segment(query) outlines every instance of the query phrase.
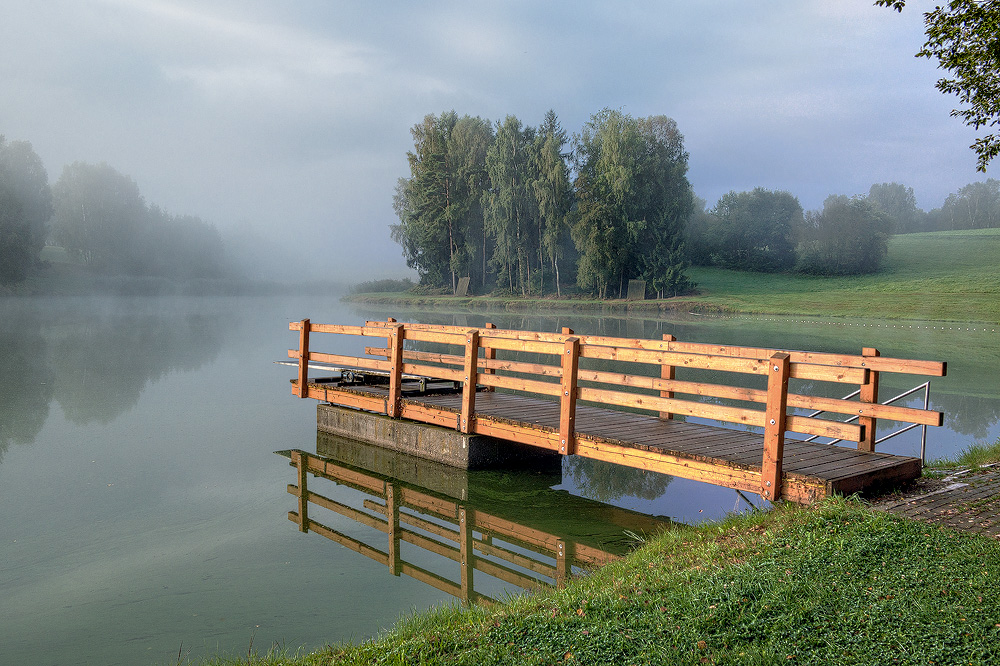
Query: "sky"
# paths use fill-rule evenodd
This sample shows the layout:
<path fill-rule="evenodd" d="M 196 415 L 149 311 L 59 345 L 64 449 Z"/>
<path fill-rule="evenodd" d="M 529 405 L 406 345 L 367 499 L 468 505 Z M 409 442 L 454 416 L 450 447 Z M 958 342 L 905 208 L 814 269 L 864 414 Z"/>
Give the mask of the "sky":
<path fill-rule="evenodd" d="M 792 192 L 806 210 L 819 209 L 828 194 L 865 194 L 873 183 L 899 182 L 913 188 L 920 208 L 938 208 L 950 192 L 986 176 L 975 171 L 974 132 L 949 115 L 958 100 L 933 88 L 941 74 L 933 62 L 912 56 L 923 43 L 922 15 L 934 2 L 911 0 L 902 14 L 872 5 L 873 0 L 662 0 L 658 2 L 571 0 L 420 1 L 260 0 L 0 0 L 0 132 L 9 140 L 30 140 L 54 183 L 68 163 L 107 163 L 135 180 L 147 200 L 174 214 L 199 215 L 230 237 L 251 238 L 261 245 L 260 264 L 283 268 L 289 277 L 363 279 L 410 274 L 388 228 L 396 221 L 391 199 L 398 178 L 409 176 L 406 153 L 414 147 L 410 129 L 426 115 L 450 110 L 495 121 L 511 114 L 535 126 L 551 108 L 571 135 L 602 107 L 620 109 L 634 117 L 666 115 L 676 120 L 690 156 L 688 177 L 697 195 L 712 205 L 725 193 L 761 187 Z"/>

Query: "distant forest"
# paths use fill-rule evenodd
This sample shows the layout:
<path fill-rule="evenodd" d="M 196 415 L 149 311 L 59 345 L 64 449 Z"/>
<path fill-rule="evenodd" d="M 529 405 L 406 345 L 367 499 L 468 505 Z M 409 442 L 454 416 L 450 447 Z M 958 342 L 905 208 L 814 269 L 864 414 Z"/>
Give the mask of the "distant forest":
<path fill-rule="evenodd" d="M 179 279 L 224 277 L 228 271 L 222 239 L 215 226 L 195 216 L 171 214 L 145 201 L 134 181 L 106 164 L 95 165 L 77 162 L 65 167 L 58 181 L 50 187 L 47 172 L 28 141 L 8 141 L 0 134 L 0 285 L 20 282 L 41 266 L 41 251 L 47 243 L 57 244 L 96 274 Z"/>
<path fill-rule="evenodd" d="M 460 277 L 468 276 L 474 293 L 535 295 L 562 294 L 565 289 L 605 297 L 622 296 L 630 278 L 645 279 L 649 294 L 667 298 L 692 288 L 685 271 L 691 264 L 760 272 L 796 272 L 820 275 L 845 275 L 877 272 L 881 268 L 892 233 L 1000 227 L 1000 181 L 991 179 L 966 185 L 930 213 L 917 208 L 912 188 L 896 183 L 873 184 L 866 195 L 828 197 L 821 211 L 804 211 L 793 193 L 763 189 L 727 193 L 711 208 L 695 195 L 687 179 L 688 154 L 675 121 L 662 115 L 636 119 L 618 110 L 605 109 L 593 115 L 579 133 L 569 136 L 550 110 L 538 127 L 528 126 L 512 115 L 496 123 L 451 111 L 426 117 L 411 129 L 415 148 L 407 154 L 411 176 L 398 181 L 393 204 L 400 222 L 392 226 L 392 238 L 401 245 L 407 264 L 420 275 L 418 290 L 452 292 Z"/>

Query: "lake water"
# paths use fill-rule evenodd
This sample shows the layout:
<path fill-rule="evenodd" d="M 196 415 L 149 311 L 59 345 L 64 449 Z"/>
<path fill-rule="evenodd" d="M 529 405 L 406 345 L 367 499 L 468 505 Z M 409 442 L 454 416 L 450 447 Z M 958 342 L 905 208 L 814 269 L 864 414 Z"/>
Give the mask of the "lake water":
<path fill-rule="evenodd" d="M 355 323 L 391 315 L 401 319 L 475 326 L 489 320 L 498 326 L 654 338 L 670 332 L 682 340 L 853 353 L 874 345 L 885 355 L 949 361 L 948 378 L 932 380 L 932 407 L 946 412 L 946 427 L 929 429 L 928 457 L 947 457 L 975 442 L 993 442 L 1000 434 L 1000 347 L 995 326 L 687 316 L 667 320 L 561 316 L 376 312 L 343 304 L 333 298 L 140 299 L 9 299 L 0 301 L 0 643 L 6 661 L 27 664 L 163 664 L 220 653 L 245 654 L 251 643 L 261 652 L 273 644 L 293 649 L 373 636 L 409 611 L 454 602 L 454 597 L 409 575 L 392 576 L 383 565 L 317 533 L 302 534 L 286 515 L 297 506 L 285 487 L 296 482 L 295 470 L 275 450 L 316 451 L 315 402 L 292 397 L 288 382 L 295 370 L 273 364 L 298 343 L 287 322 L 307 317 L 316 322 Z M 428 492 L 445 497 L 456 483 L 469 493 L 459 498 L 526 530 L 557 534 L 614 552 L 622 552 L 649 523 L 629 510 L 687 523 L 713 519 L 760 502 L 714 486 L 570 459 L 544 474 L 486 472 L 431 481 Z M 386 537 L 332 512 L 324 524 L 384 551 Z M 455 578 L 455 572 L 407 544 L 402 555 L 438 576 Z M 329 483 L 323 492 L 338 501 L 364 508 L 366 496 L 347 486 Z M 920 440 L 916 431 L 885 443 L 879 450 L 917 455 Z M 516 589 L 488 576 L 478 576 L 475 590 L 496 597 Z M 920 382 L 883 383 L 883 396 Z"/>

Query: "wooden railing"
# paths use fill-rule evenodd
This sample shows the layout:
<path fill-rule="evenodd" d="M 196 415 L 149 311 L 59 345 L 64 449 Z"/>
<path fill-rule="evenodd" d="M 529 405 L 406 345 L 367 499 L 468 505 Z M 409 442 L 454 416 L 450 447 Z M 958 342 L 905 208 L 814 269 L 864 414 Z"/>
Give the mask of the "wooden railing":
<path fill-rule="evenodd" d="M 292 388 L 299 396 L 326 399 L 323 389 L 308 382 L 308 363 L 315 362 L 386 373 L 388 380 L 388 399 L 357 395 L 340 399 L 339 403 L 404 418 L 456 428 L 462 432 L 492 436 L 550 449 L 569 455 L 577 452 L 576 407 L 578 401 L 653 412 L 661 418 L 696 417 L 763 429 L 764 446 L 759 493 L 772 501 L 780 495 L 783 451 L 786 432 L 857 442 L 858 450 L 874 452 L 878 420 L 941 426 L 942 412 L 878 403 L 879 378 L 885 373 L 945 376 L 944 362 L 888 358 L 867 347 L 860 355 L 794 351 L 681 342 L 666 334 L 661 341 L 574 334 L 569 328 L 557 333 L 497 329 L 488 324 L 482 328 L 372 321 L 360 326 L 311 323 L 308 319 L 288 325 L 300 335 L 299 349 L 287 352 L 298 361 L 298 377 Z M 558 431 L 522 427 L 476 415 L 477 386 L 533 394 L 559 401 L 560 417 Z M 407 374 L 462 383 L 463 387 L 460 418 L 445 410 L 402 399 L 402 383 Z M 311 333 L 328 333 L 385 339 L 384 346 L 365 347 L 365 357 L 323 353 L 310 350 Z M 861 388 L 858 401 L 790 392 L 789 380 L 852 385 Z M 676 368 L 711 372 L 711 381 L 677 380 Z M 854 416 L 857 424 L 797 413 L 795 409 Z M 405 342 L 441 345 L 460 354 L 406 348 Z M 649 374 L 609 371 L 623 364 L 643 367 Z M 740 376 L 758 376 L 763 388 L 741 386 Z M 588 450 L 589 457 L 601 458 L 600 450 Z M 552 362 L 538 363 L 538 356 L 550 358 Z"/>
<path fill-rule="evenodd" d="M 362 472 L 298 450 L 288 452 L 297 471 L 297 484 L 288 484 L 287 491 L 297 498 L 297 510 L 288 512 L 288 518 L 304 532 L 312 531 L 386 566 L 393 575 L 405 574 L 467 602 L 492 603 L 493 599 L 474 590 L 474 573 L 478 571 L 526 590 L 551 583 L 561 588 L 571 575 L 573 565 L 592 568 L 608 563 L 617 556 L 587 545 L 573 542 L 443 498 L 418 491 L 394 481 Z M 313 507 L 323 508 L 387 535 L 387 549 L 383 550 L 329 527 L 310 515 Z M 405 560 L 401 555 L 401 543 L 407 543 L 457 563 L 460 568 L 457 582 Z M 329 498 L 310 489 L 308 474 L 347 486 L 368 495 L 362 502 L 363 510 Z"/>

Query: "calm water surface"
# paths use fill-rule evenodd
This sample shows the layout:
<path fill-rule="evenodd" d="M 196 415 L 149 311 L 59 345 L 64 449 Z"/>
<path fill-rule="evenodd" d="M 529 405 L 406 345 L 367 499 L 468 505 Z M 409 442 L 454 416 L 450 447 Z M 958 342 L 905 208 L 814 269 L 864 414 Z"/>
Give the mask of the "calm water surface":
<path fill-rule="evenodd" d="M 668 321 L 611 318 L 375 312 L 351 308 L 331 299 L 49 299 L 0 301 L 0 641 L 5 661 L 26 664 L 175 664 L 178 652 L 193 658 L 224 652 L 245 654 L 250 643 L 262 650 L 275 643 L 292 649 L 375 635 L 405 612 L 455 601 L 449 594 L 408 576 L 390 576 L 385 566 L 314 533 L 303 534 L 286 518 L 296 501 L 285 491 L 296 475 L 276 450 L 317 448 L 314 401 L 293 399 L 288 384 L 292 369 L 272 364 L 298 343 L 286 322 L 308 317 L 317 322 L 353 323 L 389 316 L 431 322 L 478 326 L 486 320 L 505 326 L 655 338 L 670 332 L 682 340 L 858 353 L 863 346 L 876 346 L 886 355 L 948 360 L 949 377 L 933 381 L 932 407 L 946 412 L 946 428 L 930 429 L 928 457 L 949 456 L 974 442 L 993 442 L 1000 434 L 999 357 L 997 332 L 987 327 L 749 318 L 685 317 Z M 522 527 L 580 539 L 616 552 L 626 549 L 643 520 L 627 511 L 602 510 L 597 501 L 686 523 L 714 519 L 758 501 L 708 485 L 569 459 L 548 474 L 483 473 L 432 481 L 428 492 L 462 494 L 453 485 L 479 489 L 469 501 Z M 385 536 L 332 513 L 324 523 L 384 551 Z M 453 570 L 411 547 L 403 556 L 443 577 L 457 577 Z M 338 501 L 364 509 L 364 494 L 332 482 L 324 492 Z M 913 455 L 920 449 L 916 432 L 885 444 L 883 450 Z M 475 589 L 495 597 L 516 589 L 481 575 Z M 520 516 L 508 500 L 513 488 L 522 490 Z M 883 385 L 883 395 L 910 387 L 903 382 Z M 345 339 L 343 352 L 359 353 L 357 344 Z M 576 521 L 585 500 L 588 522 Z"/>

